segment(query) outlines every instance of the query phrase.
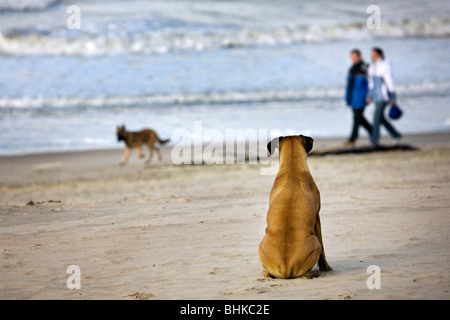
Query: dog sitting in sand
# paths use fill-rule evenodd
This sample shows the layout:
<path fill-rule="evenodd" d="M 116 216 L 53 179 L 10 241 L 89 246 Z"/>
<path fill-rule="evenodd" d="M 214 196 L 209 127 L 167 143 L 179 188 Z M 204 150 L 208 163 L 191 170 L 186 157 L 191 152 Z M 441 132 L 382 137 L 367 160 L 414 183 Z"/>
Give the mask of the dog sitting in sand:
<path fill-rule="evenodd" d="M 156 141 L 161 145 L 162 145 L 170 141 L 170 139 L 163 140 L 159 138 L 155 131 L 151 129 L 144 129 L 138 132 L 134 132 L 126 131 L 125 126 L 119 127 L 118 125 L 117 130 L 117 137 L 118 141 L 124 140 L 125 144 L 125 153 L 123 162 L 121 162 L 121 165 L 126 165 L 128 161 L 132 147 L 137 149 L 137 154 L 139 158 L 144 158 L 144 155 L 142 153 L 142 145 L 147 145 L 149 152 L 149 156 L 146 162 L 146 165 L 150 163 L 153 157 L 153 151 L 156 150 L 158 154 L 159 161 L 162 161 L 162 157 L 161 152 L 159 148 L 155 146 Z"/>
<path fill-rule="evenodd" d="M 263 266 L 263 276 L 280 278 L 311 277 L 319 274 L 310 271 L 318 263 L 320 271 L 332 271 L 326 260 L 323 246 L 319 213 L 321 204 L 319 191 L 307 165 L 307 156 L 313 145 L 313 138 L 300 135 L 275 138 L 268 145 L 268 150 L 271 156 L 277 147 L 279 150 L 279 169 L 270 194 L 266 233 L 259 246 L 259 259 Z"/>

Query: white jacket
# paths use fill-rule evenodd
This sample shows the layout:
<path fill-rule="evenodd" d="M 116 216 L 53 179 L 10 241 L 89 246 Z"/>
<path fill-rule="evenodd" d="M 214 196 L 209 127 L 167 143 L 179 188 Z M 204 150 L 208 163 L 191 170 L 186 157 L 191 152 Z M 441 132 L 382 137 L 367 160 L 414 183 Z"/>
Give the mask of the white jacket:
<path fill-rule="evenodd" d="M 386 59 L 380 59 L 375 62 L 370 64 L 368 71 L 368 83 L 369 89 L 368 98 L 369 98 L 376 102 L 379 101 L 396 101 L 395 85 L 390 62 Z"/>

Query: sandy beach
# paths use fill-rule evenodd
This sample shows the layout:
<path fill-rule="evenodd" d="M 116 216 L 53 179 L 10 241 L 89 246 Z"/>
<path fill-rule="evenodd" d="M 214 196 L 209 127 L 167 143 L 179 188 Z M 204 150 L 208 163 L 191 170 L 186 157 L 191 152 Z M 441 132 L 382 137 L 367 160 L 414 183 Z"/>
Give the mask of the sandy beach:
<path fill-rule="evenodd" d="M 173 165 L 170 160 L 170 147 L 163 150 L 164 161 L 147 166 L 133 152 L 127 167 L 118 166 L 123 157 L 123 149 L 0 157 L 0 299 L 344 299 L 450 299 L 449 209 L 450 205 L 450 132 L 405 136 L 404 142 L 416 146 L 419 150 L 336 155 L 308 158 L 309 167 L 321 193 L 322 207 L 321 211 L 322 229 L 327 260 L 334 270 L 314 279 L 297 279 L 285 280 L 264 278 L 258 256 L 258 245 L 264 235 L 269 194 L 275 175 L 260 175 L 261 164 L 207 165 Z M 81 271 L 80 289 L 67 289 L 67 267 L 77 265 Z M 368 289 L 367 280 L 371 275 L 366 270 L 372 264 L 381 269 L 381 289 Z M 317 139 L 313 150 L 342 144 L 342 139 Z"/>

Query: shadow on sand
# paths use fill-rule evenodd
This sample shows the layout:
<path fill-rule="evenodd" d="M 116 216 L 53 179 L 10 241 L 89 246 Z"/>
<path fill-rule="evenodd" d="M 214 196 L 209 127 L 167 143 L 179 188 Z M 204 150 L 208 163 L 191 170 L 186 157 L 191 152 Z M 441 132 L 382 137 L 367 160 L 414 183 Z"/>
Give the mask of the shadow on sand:
<path fill-rule="evenodd" d="M 319 156 L 330 155 L 351 154 L 368 153 L 375 152 L 398 151 L 415 151 L 419 149 L 419 148 L 413 146 L 408 144 L 399 144 L 397 145 L 388 145 L 390 146 L 383 145 L 379 145 L 375 147 L 369 146 L 349 147 L 351 148 L 345 147 L 333 147 L 316 150 L 309 153 L 309 156 Z"/>

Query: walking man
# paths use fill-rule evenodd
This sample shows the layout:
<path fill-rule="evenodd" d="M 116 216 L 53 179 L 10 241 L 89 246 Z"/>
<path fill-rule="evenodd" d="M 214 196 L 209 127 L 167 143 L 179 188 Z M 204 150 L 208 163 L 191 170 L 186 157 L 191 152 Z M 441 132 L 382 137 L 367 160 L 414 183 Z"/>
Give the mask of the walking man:
<path fill-rule="evenodd" d="M 349 71 L 346 90 L 346 99 L 347 105 L 351 107 L 353 112 L 353 126 L 350 138 L 348 140 L 343 146 L 350 147 L 355 146 L 355 141 L 357 140 L 360 126 L 362 126 L 366 129 L 370 136 L 372 133 L 372 128 L 364 116 L 364 112 L 366 105 L 366 99 L 368 92 L 368 81 L 367 79 L 368 65 L 362 60 L 361 53 L 358 49 L 354 49 L 349 53 L 353 64 Z"/>

